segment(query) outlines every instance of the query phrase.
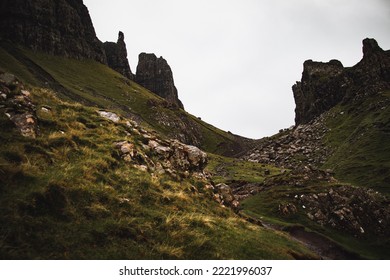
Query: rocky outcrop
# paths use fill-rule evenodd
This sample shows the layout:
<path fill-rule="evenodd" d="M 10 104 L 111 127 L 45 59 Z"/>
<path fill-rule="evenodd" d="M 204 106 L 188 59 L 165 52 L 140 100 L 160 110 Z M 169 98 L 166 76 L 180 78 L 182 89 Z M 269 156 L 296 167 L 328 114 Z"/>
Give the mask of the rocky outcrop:
<path fill-rule="evenodd" d="M 107 59 L 108 66 L 121 74 L 129 79 L 133 80 L 134 76 L 131 70 L 127 57 L 127 51 L 123 32 L 119 32 L 118 39 L 117 43 L 111 42 L 105 42 L 104 47 Z"/>
<path fill-rule="evenodd" d="M 329 226 L 336 229 L 350 233 L 357 237 L 360 237 L 368 234 L 381 235 L 387 235 L 390 231 L 390 210 L 389 205 L 390 201 L 384 196 L 370 189 L 361 188 L 357 188 L 349 186 L 342 186 L 337 188 L 332 188 L 328 191 L 314 194 L 306 194 L 296 195 L 296 201 L 305 211 L 308 218 L 323 226 Z"/>
<path fill-rule="evenodd" d="M 376 94 L 382 90 L 390 87 L 390 51 L 383 51 L 375 40 L 367 38 L 363 40 L 363 58 L 359 63 L 350 68 L 345 68 L 338 60 L 332 60 L 327 63 L 315 62 L 311 60 L 305 61 L 301 81 L 296 83 L 293 87 L 294 98 L 296 105 L 295 113 L 296 113 L 295 121 L 296 125 L 309 123 L 312 120 L 341 102 L 349 102 L 353 99 L 357 99 L 369 95 Z"/>
<path fill-rule="evenodd" d="M 297 82 L 293 87 L 294 98 L 296 105 L 295 114 L 296 112 L 295 121 L 297 125 L 307 123 L 324 112 L 328 110 L 340 102 L 345 97 L 345 87 L 343 87 L 345 80 L 345 73 L 343 65 L 338 60 L 332 60 L 328 63 L 314 62 L 311 60 L 304 61 L 304 68 L 301 82 Z"/>
<path fill-rule="evenodd" d="M 87 7 L 84 5 L 82 0 L 34 0 L 30 1 L 20 0 L 0 0 L 0 39 L 6 41 L 22 45 L 34 50 L 43 51 L 50 54 L 61 55 L 72 58 L 82 59 L 86 58 L 95 60 L 106 64 L 106 58 L 102 43 L 97 38 Z"/>
<path fill-rule="evenodd" d="M 139 60 L 136 72 L 135 81 L 152 92 L 167 100 L 171 104 L 179 108 L 184 108 L 182 103 L 179 99 L 177 90 L 174 84 L 173 75 L 170 67 L 165 59 L 161 57 L 157 58 L 155 54 L 140 53 Z"/>
<path fill-rule="evenodd" d="M 38 122 L 36 112 L 36 106 L 32 102 L 30 98 L 30 92 L 24 89 L 23 85 L 21 83 L 14 75 L 6 73 L 0 73 L 0 112 L 6 115 L 13 124 L 15 128 L 19 131 L 22 136 L 30 138 L 35 138 L 38 132 Z"/>
<path fill-rule="evenodd" d="M 194 172 L 202 172 L 208 161 L 207 154 L 202 151 L 198 148 L 194 146 L 184 144 L 176 140 L 165 140 L 161 139 L 155 134 L 145 130 L 132 121 L 128 121 L 127 125 L 131 130 L 131 132 L 136 134 L 143 139 L 144 143 L 141 148 L 137 148 L 134 144 L 126 141 L 115 142 L 114 145 L 119 151 L 121 156 L 124 160 L 137 166 L 142 170 L 147 171 L 155 172 L 158 174 L 168 174 L 177 177 L 187 177 Z"/>

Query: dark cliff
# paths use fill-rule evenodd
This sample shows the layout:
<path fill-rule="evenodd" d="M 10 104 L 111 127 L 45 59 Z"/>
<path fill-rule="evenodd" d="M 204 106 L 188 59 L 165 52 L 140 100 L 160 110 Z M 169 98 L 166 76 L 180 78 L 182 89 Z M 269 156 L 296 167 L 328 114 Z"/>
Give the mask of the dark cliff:
<path fill-rule="evenodd" d="M 120 73 L 124 76 L 132 80 L 135 78 L 131 70 L 127 57 L 127 50 L 126 45 L 124 39 L 124 34 L 121 32 L 119 32 L 118 39 L 117 43 L 111 42 L 105 42 L 104 47 L 107 59 L 108 66 L 116 71 Z"/>
<path fill-rule="evenodd" d="M 10 41 L 14 43 L 22 45 L 34 50 L 43 51 L 50 54 L 61 55 L 72 58 L 82 59 L 84 58 L 93 59 L 102 63 L 106 63 L 106 58 L 102 43 L 98 40 L 87 8 L 81 0 L 0 0 L 0 39 Z"/>
<path fill-rule="evenodd" d="M 374 39 L 363 39 L 363 59 L 353 67 L 345 68 L 338 60 L 332 60 L 327 63 L 319 62 L 314 62 L 310 60 L 305 61 L 301 81 L 296 83 L 293 87 L 293 90 L 296 107 L 295 111 L 296 115 L 295 119 L 296 125 L 307 123 L 341 102 L 349 102 L 353 99 L 357 99 L 368 94 L 375 94 L 384 89 L 389 88 L 390 82 L 390 52 L 382 50 Z"/>
<path fill-rule="evenodd" d="M 173 75 L 170 67 L 165 59 L 161 57 L 157 58 L 155 54 L 151 54 L 141 53 L 139 56 L 139 60 L 136 73 L 135 81 L 141 85 L 148 89 L 154 93 L 167 100 L 171 105 L 176 106 L 183 109 L 184 108 L 182 103 L 179 99 L 177 90 L 174 84 Z"/>

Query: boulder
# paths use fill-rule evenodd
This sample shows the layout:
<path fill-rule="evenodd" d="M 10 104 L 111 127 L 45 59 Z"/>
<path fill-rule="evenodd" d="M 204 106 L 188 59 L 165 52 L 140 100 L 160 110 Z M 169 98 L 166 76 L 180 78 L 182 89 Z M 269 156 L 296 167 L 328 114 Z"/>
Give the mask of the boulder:
<path fill-rule="evenodd" d="M 120 121 L 120 117 L 116 114 L 111 112 L 100 110 L 102 111 L 98 111 L 98 114 L 102 117 L 109 120 L 113 121 L 114 123 L 118 123 Z"/>

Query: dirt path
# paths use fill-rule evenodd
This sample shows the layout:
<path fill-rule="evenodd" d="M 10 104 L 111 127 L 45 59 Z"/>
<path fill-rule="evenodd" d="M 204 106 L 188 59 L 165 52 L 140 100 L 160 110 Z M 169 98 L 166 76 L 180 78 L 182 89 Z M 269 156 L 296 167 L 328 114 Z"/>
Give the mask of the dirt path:
<path fill-rule="evenodd" d="M 359 255 L 349 251 L 344 248 L 335 242 L 324 236 L 318 233 L 306 231 L 303 226 L 299 226 L 283 227 L 273 224 L 265 222 L 259 219 L 254 218 L 238 214 L 243 218 L 249 222 L 270 229 L 278 231 L 285 232 L 289 234 L 291 238 L 299 242 L 309 249 L 317 254 L 321 259 L 336 260 L 347 260 L 364 259 Z"/>
<path fill-rule="evenodd" d="M 306 231 L 304 227 L 300 226 L 296 226 L 283 230 L 289 233 L 291 237 L 300 242 L 310 249 L 318 254 L 322 259 L 343 260 L 349 260 L 362 259 L 362 257 L 356 253 L 350 252 L 338 244 L 324 236 L 315 232 Z"/>

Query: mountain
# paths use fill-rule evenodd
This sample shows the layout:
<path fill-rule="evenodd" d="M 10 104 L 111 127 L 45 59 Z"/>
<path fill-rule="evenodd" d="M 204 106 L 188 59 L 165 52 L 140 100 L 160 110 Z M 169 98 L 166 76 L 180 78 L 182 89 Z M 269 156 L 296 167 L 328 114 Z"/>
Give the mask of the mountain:
<path fill-rule="evenodd" d="M 390 230 L 390 203 L 389 198 L 390 186 L 390 51 L 383 51 L 374 39 L 363 39 L 363 59 L 352 67 L 344 67 L 338 60 L 332 60 L 326 63 L 309 60 L 304 63 L 302 79 L 293 86 L 293 92 L 296 103 L 296 125 L 288 129 L 281 129 L 279 134 L 259 140 L 254 148 L 242 158 L 255 163 L 274 165 L 285 170 L 284 174 L 263 182 L 257 187 L 244 182 L 230 184 L 238 188 L 232 192 L 247 196 L 250 192 L 258 193 L 242 202 L 244 211 L 253 217 L 265 217 L 268 222 L 278 225 L 283 224 L 293 234 L 302 235 L 301 228 L 296 229 L 297 225 L 326 236 L 347 248 L 367 258 L 388 258 L 389 240 L 386 236 Z"/>
<path fill-rule="evenodd" d="M 136 74 L 133 78 L 127 59 L 123 33 L 119 33 L 118 42 L 102 44 L 97 38 L 87 9 L 80 0 L 46 1 L 33 0 L 29 1 L 4 1 L 1 2 L 3 15 L 1 20 L 0 39 L 1 69 L 15 74 L 23 81 L 36 86 L 50 87 L 55 90 L 64 98 L 86 104 L 110 109 L 131 117 L 138 122 L 150 127 L 169 137 L 178 139 L 185 143 L 198 146 L 207 151 L 227 155 L 235 155 L 248 149 L 253 141 L 220 130 L 181 110 L 183 106 L 178 97 L 171 69 L 164 58 L 158 58 L 153 54 L 141 54 Z M 131 78 L 147 88 L 143 87 L 127 78 Z M 110 71 L 105 62 L 116 71 Z M 42 37 L 52 42 L 46 44 Z M 11 30 L 20 30 L 19 34 Z M 62 16 L 67 20 L 61 20 Z"/>
<path fill-rule="evenodd" d="M 196 147 L 183 144 L 174 139 L 168 139 L 124 116 L 97 108 L 60 100 L 55 92 L 46 88 L 26 86 L 13 75 L 0 72 L 1 105 L 0 110 L 0 194 L 0 226 L 0 259 L 235 259 L 268 258 L 272 259 L 319 258 L 316 254 L 283 234 L 253 224 L 237 216 L 234 211 L 226 206 L 228 193 L 219 190 L 219 186 L 214 184 L 204 168 L 208 160 L 208 155 Z"/>
<path fill-rule="evenodd" d="M 316 62 L 309 60 L 304 63 L 302 77 L 292 88 L 296 104 L 296 125 L 273 136 L 257 140 L 247 139 L 221 130 L 186 112 L 174 84 L 172 69 L 164 58 L 141 52 L 135 76 L 128 62 L 124 34 L 119 32 L 118 41 L 102 43 L 97 39 L 87 9 L 80 0 L 40 1 L 1 1 L 0 24 L 0 129 L 0 259 L 303 259 L 388 259 L 390 250 L 389 148 L 390 112 L 389 51 L 382 50 L 374 39 L 363 39 L 363 59 L 353 67 L 344 67 L 340 61 Z"/>
<path fill-rule="evenodd" d="M 0 56 L 0 142 L 0 225 L 0 259 L 182 259 L 319 258 L 313 252 L 281 233 L 260 227 L 239 217 L 229 206 L 238 202 L 229 198 L 229 190 L 214 183 L 204 168 L 209 156 L 191 143 L 210 151 L 225 154 L 237 154 L 254 141 L 221 131 L 193 116 L 107 66 L 105 59 L 99 59 L 82 49 L 72 52 L 73 46 L 63 41 L 61 48 L 45 49 L 36 38 L 33 45 L 4 34 L 9 22 L 23 30 L 31 28 L 49 39 L 58 40 L 51 35 L 61 23 L 61 19 L 48 17 L 57 14 L 69 17 L 64 21 L 77 22 L 86 10 L 81 1 L 28 1 L 14 5 L 12 1 L 3 1 L 0 6 L 9 19 L 2 26 Z M 112 55 L 124 56 L 122 34 Z M 57 11 L 60 2 L 72 11 L 64 15 Z M 19 14 L 27 6 L 26 15 L 29 27 L 22 25 L 26 21 Z M 165 60 L 157 59 L 158 64 L 171 71 Z M 84 35 L 71 39 L 83 45 Z M 49 21 L 48 26 L 43 28 L 42 18 Z M 65 36 L 69 36 L 68 27 L 63 27 Z M 35 18 L 37 12 L 42 10 L 42 16 Z M 76 29 L 83 30 L 89 23 Z"/>

